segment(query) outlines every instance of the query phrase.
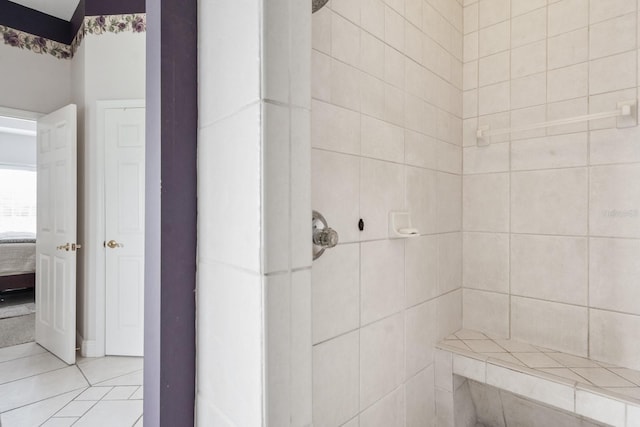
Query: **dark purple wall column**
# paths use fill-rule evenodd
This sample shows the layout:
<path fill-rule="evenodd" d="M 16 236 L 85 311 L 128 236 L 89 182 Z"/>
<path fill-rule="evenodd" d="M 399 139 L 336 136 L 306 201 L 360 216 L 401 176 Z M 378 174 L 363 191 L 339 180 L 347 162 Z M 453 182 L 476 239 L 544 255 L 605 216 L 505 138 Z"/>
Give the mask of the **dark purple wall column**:
<path fill-rule="evenodd" d="M 145 334 L 145 374 L 144 418 L 145 426 L 184 427 L 194 426 L 195 369 L 196 219 L 197 102 L 197 0 L 146 0 L 147 24 L 147 132 L 146 177 Z"/>

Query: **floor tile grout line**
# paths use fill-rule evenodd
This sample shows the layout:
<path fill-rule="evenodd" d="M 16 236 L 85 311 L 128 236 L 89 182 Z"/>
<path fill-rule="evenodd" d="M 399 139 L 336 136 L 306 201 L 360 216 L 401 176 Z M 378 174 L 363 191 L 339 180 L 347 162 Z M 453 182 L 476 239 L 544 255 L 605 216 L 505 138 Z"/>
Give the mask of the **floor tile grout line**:
<path fill-rule="evenodd" d="M 83 370 L 80 368 L 78 364 L 74 365 L 83 377 L 89 386 L 90 387 L 92 387 L 93 386 L 89 380 L 86 376 Z"/>
<path fill-rule="evenodd" d="M 73 400 L 69 402 L 64 406 L 58 410 L 55 414 L 50 417 L 49 418 L 49 419 L 54 418 L 65 418 L 65 416 L 57 417 L 56 415 L 70 404 L 74 402 L 93 402 L 90 407 L 85 410 L 81 415 L 77 416 L 66 416 L 69 417 L 75 417 L 80 418 L 95 406 L 98 402 L 99 401 L 92 401 L 76 400 L 77 396 Z"/>
<path fill-rule="evenodd" d="M 0 368 L 2 368 L 2 366 L 5 362 L 6 363 L 22 359 L 25 359 L 34 356 L 36 356 L 48 353 L 45 348 L 41 348 L 42 350 L 41 352 L 28 355 L 20 356 L 15 358 L 2 361 L 0 361 Z"/>
<path fill-rule="evenodd" d="M 75 392 L 81 390 L 76 396 L 76 397 L 81 394 L 84 390 L 88 388 L 89 387 L 81 387 L 79 388 L 70 390 L 51 396 L 35 401 L 26 404 L 0 412 L 0 415 L 22 408 L 38 403 L 51 399 L 62 396 L 66 394 Z M 72 401 L 76 398 L 74 398 L 70 401 Z"/>
<path fill-rule="evenodd" d="M 3 386 L 27 379 L 36 377 L 42 375 L 44 375 L 63 370 L 76 365 L 70 365 L 72 366 L 67 365 L 62 367 L 43 372 L 30 375 L 3 383 L 0 384 L 0 386 Z"/>

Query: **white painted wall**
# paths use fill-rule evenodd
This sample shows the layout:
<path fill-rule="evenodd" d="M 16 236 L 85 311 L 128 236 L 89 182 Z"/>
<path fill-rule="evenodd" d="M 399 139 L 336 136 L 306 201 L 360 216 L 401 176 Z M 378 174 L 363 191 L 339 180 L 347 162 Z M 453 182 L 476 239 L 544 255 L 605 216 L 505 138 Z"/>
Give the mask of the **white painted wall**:
<path fill-rule="evenodd" d="M 81 125 L 79 140 L 79 172 L 85 177 L 79 187 L 79 231 L 82 237 L 84 251 L 79 262 L 83 266 L 78 275 L 78 332 L 83 340 L 83 351 L 96 352 L 91 355 L 100 355 L 104 350 L 104 330 L 99 326 L 104 315 L 104 305 L 102 301 L 104 290 L 104 266 L 100 261 L 103 256 L 104 205 L 103 200 L 98 197 L 104 184 L 102 176 L 103 170 L 103 150 L 97 143 L 98 133 L 96 111 L 96 102 L 102 100 L 145 99 L 145 34 L 125 32 L 118 34 L 86 35 L 80 50 L 74 59 L 74 73 L 73 97 L 79 108 Z"/>
<path fill-rule="evenodd" d="M 44 54 L 36 54 L 30 51 L 9 46 L 4 44 L 0 44 L 0 103 L 0 107 L 5 107 L 42 113 L 49 113 L 69 103 L 71 96 L 71 61 L 58 59 L 50 55 Z"/>
<path fill-rule="evenodd" d="M 86 240 L 85 221 L 85 195 L 86 189 L 85 170 L 85 164 L 83 160 L 85 156 L 85 139 L 84 134 L 85 126 L 84 113 L 85 101 L 85 43 L 82 43 L 78 48 L 72 60 L 70 69 L 72 85 L 71 88 L 71 101 L 77 105 L 78 121 L 77 139 L 78 161 L 77 165 L 78 169 L 77 194 L 78 199 L 77 206 L 78 215 L 77 228 L 77 240 L 87 248 Z M 86 274 L 86 251 L 78 251 L 77 271 L 76 302 L 76 324 L 78 336 L 76 346 L 81 346 L 84 339 L 81 332 L 84 331 L 85 319 L 87 315 L 85 309 L 85 301 L 84 278 Z"/>

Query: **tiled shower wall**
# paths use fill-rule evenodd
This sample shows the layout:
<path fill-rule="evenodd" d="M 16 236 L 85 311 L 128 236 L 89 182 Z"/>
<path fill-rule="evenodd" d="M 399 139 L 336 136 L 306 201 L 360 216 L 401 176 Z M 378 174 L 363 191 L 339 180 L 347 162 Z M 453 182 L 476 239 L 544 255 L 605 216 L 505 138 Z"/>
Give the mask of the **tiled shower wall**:
<path fill-rule="evenodd" d="M 198 16 L 199 46 L 198 236 L 197 343 L 198 347 L 196 413 L 198 426 L 247 426 L 294 427 L 311 425 L 311 341 L 310 136 L 310 97 L 311 3 L 297 0 L 219 0 L 199 2 Z"/>
<path fill-rule="evenodd" d="M 462 261 L 461 209 L 462 189 L 462 4 L 456 0 L 332 0 L 312 17 L 312 204 L 340 234 L 340 244 L 312 264 L 313 376 L 313 417 L 315 426 L 429 426 L 434 419 L 433 372 L 433 348 L 438 340 L 461 327 L 462 311 L 461 271 Z M 407 240 L 389 240 L 387 226 L 389 211 L 409 210 L 421 236 Z M 364 222 L 363 232 L 357 227 L 360 217 Z"/>
<path fill-rule="evenodd" d="M 475 130 L 478 124 L 490 124 L 494 128 L 515 126 L 617 109 L 616 102 L 638 98 L 638 3 L 634 0 L 490 0 L 464 1 L 464 116 L 463 241 L 464 326 L 640 370 L 640 213 L 640 128 L 617 129 L 614 118 L 513 134 L 505 138 L 495 138 L 489 147 L 476 147 Z"/>

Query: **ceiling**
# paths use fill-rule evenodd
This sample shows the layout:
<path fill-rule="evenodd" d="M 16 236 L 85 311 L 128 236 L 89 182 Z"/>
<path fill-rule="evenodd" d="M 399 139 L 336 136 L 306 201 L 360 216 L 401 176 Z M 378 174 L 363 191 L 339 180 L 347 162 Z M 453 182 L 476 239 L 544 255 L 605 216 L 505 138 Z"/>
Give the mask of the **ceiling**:
<path fill-rule="evenodd" d="M 70 21 L 73 14 L 80 0 L 9 0 L 13 2 L 24 6 L 67 21 Z"/>

